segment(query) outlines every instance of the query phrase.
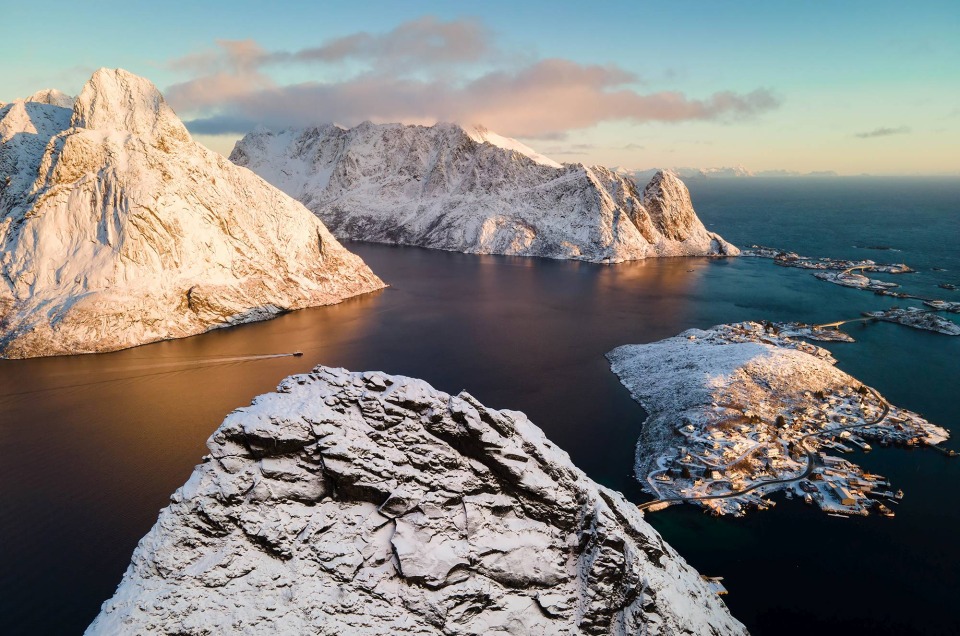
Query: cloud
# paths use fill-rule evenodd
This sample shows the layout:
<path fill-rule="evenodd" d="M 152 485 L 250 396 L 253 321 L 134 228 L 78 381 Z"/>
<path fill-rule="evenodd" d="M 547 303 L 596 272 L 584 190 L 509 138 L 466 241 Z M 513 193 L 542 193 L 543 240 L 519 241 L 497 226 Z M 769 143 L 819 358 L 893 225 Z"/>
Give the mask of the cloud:
<path fill-rule="evenodd" d="M 332 39 L 319 46 L 292 51 L 266 51 L 253 40 L 216 40 L 214 49 L 189 54 L 169 61 L 166 66 L 172 70 L 208 74 L 231 71 L 247 75 L 266 67 L 300 63 L 307 64 L 335 65 L 350 62 L 361 62 L 380 73 L 400 72 L 439 66 L 470 64 L 497 59 L 499 52 L 494 44 L 492 33 L 479 21 L 472 19 L 461 19 L 443 22 L 430 15 L 400 24 L 388 33 L 376 34 L 361 32 Z"/>
<path fill-rule="evenodd" d="M 478 20 L 464 19 L 442 22 L 431 16 L 425 16 L 402 24 L 387 33 L 377 35 L 363 32 L 333 39 L 318 47 L 304 49 L 291 54 L 280 54 L 274 61 L 289 59 L 329 63 L 357 60 L 395 67 L 404 67 L 477 62 L 494 53 L 492 34 Z"/>
<path fill-rule="evenodd" d="M 547 148 L 544 152 L 548 155 L 586 155 L 591 150 L 596 148 L 595 144 L 585 143 L 579 143 L 563 147 Z"/>
<path fill-rule="evenodd" d="M 901 126 L 896 128 L 882 127 L 869 131 L 856 133 L 852 136 L 863 139 L 882 137 L 910 133 L 910 128 L 905 126 Z"/>
<path fill-rule="evenodd" d="M 630 143 L 621 147 L 621 149 L 626 150 L 634 150 L 645 149 L 645 146 L 640 144 L 634 143 Z"/>
<path fill-rule="evenodd" d="M 605 121 L 653 122 L 728 121 L 752 117 L 777 107 L 780 101 L 766 88 L 747 93 L 720 91 L 704 97 L 691 97 L 677 91 L 643 92 L 637 88 L 642 82 L 636 73 L 613 64 L 596 65 L 555 58 L 534 60 L 508 57 L 481 23 L 473 20 L 442 21 L 424 16 L 381 34 L 357 33 L 329 40 L 315 47 L 290 52 L 266 50 L 254 41 L 216 41 L 217 49 L 187 55 L 170 62 L 168 67 L 193 77 L 168 88 L 167 97 L 177 110 L 194 118 L 187 125 L 194 132 L 208 134 L 242 134 L 261 124 L 269 127 L 306 126 L 332 121 L 351 126 L 364 120 L 414 122 L 452 121 L 483 124 L 505 135 L 560 140 L 571 130 L 587 128 Z M 337 79 L 280 85 L 272 78 L 274 70 L 313 69 L 319 64 Z"/>

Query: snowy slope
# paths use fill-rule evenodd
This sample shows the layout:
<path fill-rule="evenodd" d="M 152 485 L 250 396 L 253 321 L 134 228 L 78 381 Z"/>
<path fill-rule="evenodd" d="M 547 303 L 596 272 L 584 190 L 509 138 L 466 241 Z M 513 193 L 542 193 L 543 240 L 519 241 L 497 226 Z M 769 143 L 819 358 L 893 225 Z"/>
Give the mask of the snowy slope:
<path fill-rule="evenodd" d="M 286 378 L 277 390 L 230 414 L 208 441 L 209 452 L 140 543 L 116 593 L 86 632 L 90 636 L 150 633 L 183 634 L 475 635 L 746 634 L 698 574 L 644 521 L 642 513 L 620 495 L 591 481 L 520 412 L 489 410 L 465 392 L 453 397 L 412 378 L 317 367 L 312 373 Z"/>
<path fill-rule="evenodd" d="M 115 350 L 162 339 L 192 335 L 217 327 L 269 317 L 281 311 L 331 303 L 384 286 L 359 258 L 346 251 L 304 207 L 254 175 L 195 143 L 152 83 L 121 70 L 97 70 L 75 101 L 53 90 L 36 95 L 40 101 L 16 101 L 0 110 L 0 356 L 23 357 Z"/>
<path fill-rule="evenodd" d="M 616 262 L 659 256 L 737 254 L 736 248 L 706 230 L 694 212 L 685 186 L 671 174 L 657 174 L 642 193 L 633 181 L 604 168 L 571 164 L 561 165 L 512 140 L 475 126 L 468 129 L 444 122 L 430 127 L 364 123 L 349 130 L 334 125 L 274 132 L 259 130 L 245 136 L 236 146 L 230 159 L 251 169 L 313 210 L 338 237 L 469 252 L 567 258 L 601 262 Z"/>
<path fill-rule="evenodd" d="M 480 125 L 464 127 L 464 131 L 470 138 L 479 143 L 488 143 L 497 147 L 509 150 L 515 151 L 532 159 L 536 163 L 559 169 L 563 167 L 562 164 L 539 153 L 522 143 L 512 138 L 502 136 Z"/>

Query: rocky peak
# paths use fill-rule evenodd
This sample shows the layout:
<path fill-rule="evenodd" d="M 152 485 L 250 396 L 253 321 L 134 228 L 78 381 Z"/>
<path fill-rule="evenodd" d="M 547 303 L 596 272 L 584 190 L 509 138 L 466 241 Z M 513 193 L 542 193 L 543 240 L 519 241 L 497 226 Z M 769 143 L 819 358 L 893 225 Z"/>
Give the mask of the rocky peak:
<path fill-rule="evenodd" d="M 661 170 L 657 172 L 643 190 L 642 203 L 659 231 L 668 238 L 675 240 L 685 240 L 690 234 L 691 230 L 699 221 L 695 213 L 686 185 L 673 172 Z"/>
<path fill-rule="evenodd" d="M 148 80 L 121 69 L 111 69 L 101 68 L 93 74 L 76 99 L 71 125 L 75 127 L 102 130 L 118 130 L 148 139 L 173 139 L 187 142 L 190 138 L 189 133 L 153 83 Z"/>
<path fill-rule="evenodd" d="M 74 98 L 56 89 L 44 89 L 36 92 L 24 100 L 25 102 L 40 103 L 65 108 L 72 108 L 74 104 Z"/>
<path fill-rule="evenodd" d="M 519 153 L 531 159 L 536 163 L 559 169 L 563 168 L 562 164 L 536 151 L 515 139 L 498 134 L 481 125 L 473 125 L 460 128 L 465 134 L 478 143 L 488 143 L 494 146 Z"/>
<path fill-rule="evenodd" d="M 0 110 L 0 276 L 0 357 L 28 357 L 114 350 L 164 339 L 192 335 L 223 326 L 268 318 L 284 311 L 336 302 L 384 286 L 360 259 L 343 248 L 308 210 L 261 179 L 196 143 L 152 83 L 121 70 L 100 69 L 85 86 L 72 109 L 21 100 Z M 37 98 L 55 102 L 60 97 L 51 91 Z"/>
<path fill-rule="evenodd" d="M 447 395 L 417 379 L 318 367 L 311 373 L 286 378 L 277 390 L 230 414 L 208 442 L 209 452 L 138 547 L 116 593 L 87 631 L 88 635 L 128 633 L 235 633 L 412 634 L 454 636 L 491 633 L 576 635 L 679 634 L 745 635 L 745 631 L 701 578 L 644 520 L 641 512 L 618 494 L 591 481 L 520 412 L 491 410 L 466 393 Z"/>

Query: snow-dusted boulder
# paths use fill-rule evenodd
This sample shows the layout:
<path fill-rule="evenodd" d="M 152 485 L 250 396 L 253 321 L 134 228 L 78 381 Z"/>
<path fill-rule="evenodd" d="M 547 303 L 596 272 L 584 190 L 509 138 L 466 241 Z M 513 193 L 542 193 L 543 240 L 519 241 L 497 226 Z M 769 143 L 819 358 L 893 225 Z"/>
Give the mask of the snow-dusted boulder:
<path fill-rule="evenodd" d="M 430 127 L 393 124 L 375 125 L 368 122 L 347 130 L 334 125 L 277 132 L 261 130 L 246 135 L 236 146 L 230 159 L 251 169 L 304 204 L 318 215 L 338 237 L 466 252 L 566 258 L 600 262 L 617 262 L 661 256 L 734 255 L 739 251 L 716 234 L 707 231 L 694 212 L 686 187 L 671 173 L 658 173 L 641 193 L 635 181 L 600 166 L 561 165 L 517 141 L 481 128 L 442 123 Z"/>
<path fill-rule="evenodd" d="M 359 258 L 345 250 L 310 211 L 258 177 L 193 142 L 183 125 L 151 82 L 121 70 L 97 70 L 75 100 L 55 91 L 45 91 L 0 108 L 0 357 L 24 357 L 115 350 L 158 340 L 187 336 L 222 326 L 269 317 L 283 311 L 336 302 L 384 286 Z"/>
<path fill-rule="evenodd" d="M 520 412 L 489 410 L 465 392 L 451 397 L 416 379 L 317 367 L 312 373 L 286 378 L 277 390 L 230 414 L 207 443 L 210 451 L 140 543 L 114 597 L 106 603 L 86 634 L 493 634 L 741 634 L 745 631 L 701 578 L 643 519 L 642 513 L 616 493 L 593 483 Z"/>

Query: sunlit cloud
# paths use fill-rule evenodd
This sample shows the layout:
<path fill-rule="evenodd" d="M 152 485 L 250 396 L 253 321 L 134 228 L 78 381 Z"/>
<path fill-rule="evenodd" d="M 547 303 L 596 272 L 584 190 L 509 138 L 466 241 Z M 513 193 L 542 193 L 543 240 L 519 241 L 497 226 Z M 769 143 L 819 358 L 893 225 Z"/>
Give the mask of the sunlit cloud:
<path fill-rule="evenodd" d="M 895 135 L 906 134 L 910 132 L 910 128 L 905 126 L 901 126 L 896 128 L 884 127 L 877 128 L 870 131 L 855 133 L 854 137 L 863 139 L 892 136 Z"/>
<path fill-rule="evenodd" d="M 430 16 L 404 23 L 384 34 L 356 33 L 322 42 L 319 46 L 292 51 L 268 51 L 254 41 L 217 41 L 214 49 L 193 53 L 171 61 L 168 67 L 191 77 L 168 88 L 168 99 L 182 113 L 193 117 L 187 124 L 197 134 L 242 134 L 262 124 L 268 127 L 309 126 L 331 121 L 352 126 L 364 120 L 414 122 L 454 121 L 464 123 L 481 123 L 506 135 L 561 140 L 571 131 L 610 121 L 633 122 L 729 121 L 752 117 L 778 107 L 780 101 L 768 90 L 762 88 L 746 93 L 721 91 L 699 98 L 676 91 L 644 92 L 638 88 L 644 84 L 638 74 L 613 64 L 591 65 L 564 59 L 526 59 L 508 56 L 485 27 L 475 20 L 441 21 Z M 291 68 L 308 69 L 316 67 L 355 70 L 341 79 L 280 85 L 274 78 L 276 71 Z"/>

